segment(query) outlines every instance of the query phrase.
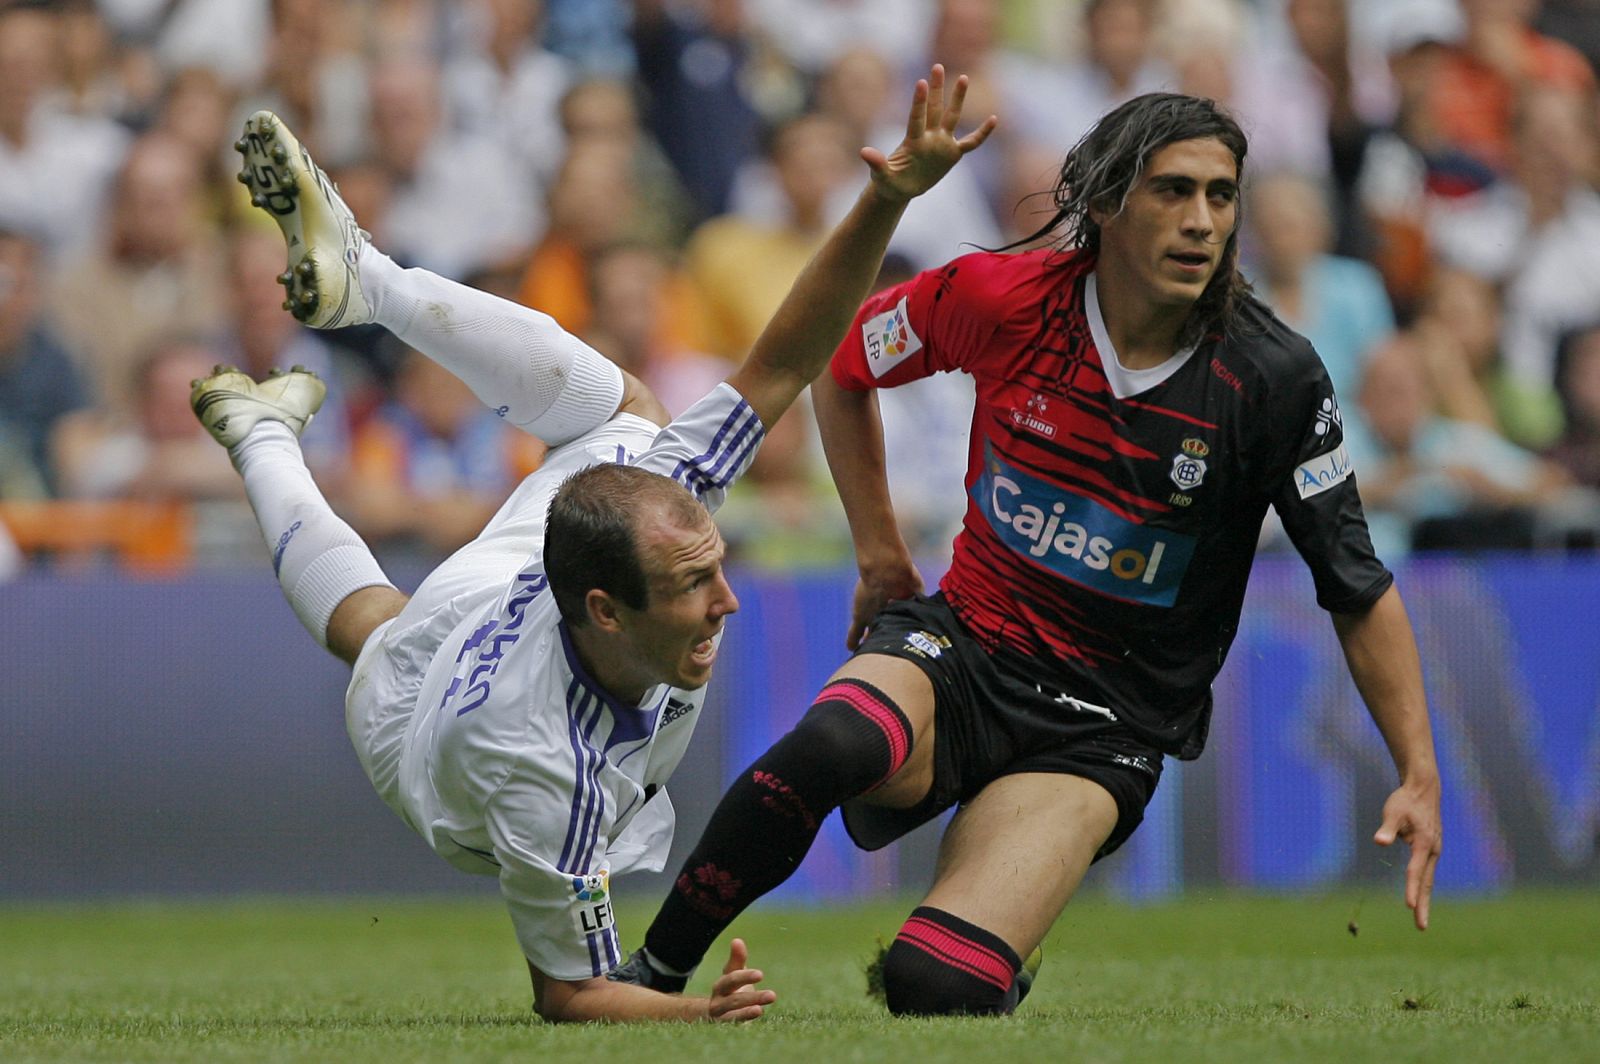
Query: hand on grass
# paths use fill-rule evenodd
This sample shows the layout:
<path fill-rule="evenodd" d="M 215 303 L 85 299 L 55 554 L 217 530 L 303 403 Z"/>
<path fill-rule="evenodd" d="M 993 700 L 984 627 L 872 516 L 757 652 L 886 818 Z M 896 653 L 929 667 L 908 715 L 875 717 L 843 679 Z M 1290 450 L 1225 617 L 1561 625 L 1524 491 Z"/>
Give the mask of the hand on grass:
<path fill-rule="evenodd" d="M 1431 896 L 1442 840 L 1438 782 L 1434 781 L 1431 785 L 1403 785 L 1394 791 L 1385 802 L 1382 822 L 1374 837 L 1376 844 L 1390 846 L 1399 838 L 1409 843 L 1411 852 L 1406 871 L 1405 903 L 1413 911 L 1416 928 L 1427 930 Z"/>
<path fill-rule="evenodd" d="M 720 977 L 713 986 L 708 1006 L 708 1019 L 720 1022 L 745 1022 L 762 1017 L 765 1007 L 776 1000 L 776 993 L 770 990 L 758 990 L 754 986 L 763 979 L 763 973 L 758 969 L 747 968 L 748 951 L 743 939 L 732 940 L 729 958 Z"/>

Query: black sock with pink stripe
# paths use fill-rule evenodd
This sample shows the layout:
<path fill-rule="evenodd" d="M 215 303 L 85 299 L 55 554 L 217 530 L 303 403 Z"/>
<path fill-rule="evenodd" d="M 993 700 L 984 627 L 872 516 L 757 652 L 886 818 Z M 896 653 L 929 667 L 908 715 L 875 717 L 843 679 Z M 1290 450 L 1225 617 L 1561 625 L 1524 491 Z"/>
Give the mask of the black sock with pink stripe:
<path fill-rule="evenodd" d="M 801 864 L 825 818 L 842 803 L 882 783 L 901 767 L 910 751 L 912 734 L 908 719 L 884 693 L 866 682 L 846 679 L 827 685 L 797 726 L 736 779 L 722 799 L 646 935 L 645 948 L 650 958 L 682 973 L 693 969 L 719 934 L 754 900 L 781 884 Z"/>
<path fill-rule="evenodd" d="M 928 906 L 917 907 L 903 926 L 883 959 L 883 981 L 888 1009 L 897 1015 L 1008 1014 L 1016 1007 L 1019 995 L 1015 977 L 1022 963 L 1010 946 L 996 935 L 947 912 Z"/>

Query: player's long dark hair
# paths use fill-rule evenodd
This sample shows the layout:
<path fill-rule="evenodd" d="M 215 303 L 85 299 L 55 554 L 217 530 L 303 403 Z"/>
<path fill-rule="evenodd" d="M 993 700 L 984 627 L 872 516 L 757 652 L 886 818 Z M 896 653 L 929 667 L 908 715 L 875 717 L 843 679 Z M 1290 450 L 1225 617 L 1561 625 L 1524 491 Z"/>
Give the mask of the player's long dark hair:
<path fill-rule="evenodd" d="M 1248 140 L 1236 120 L 1214 100 L 1173 93 L 1150 93 L 1133 98 L 1104 116 L 1067 154 L 1050 195 L 1057 210 L 1052 218 L 1033 234 L 1006 247 L 1011 249 L 1054 236 L 1059 246 L 1099 254 L 1102 227 L 1092 219 L 1091 207 L 1119 214 L 1151 158 L 1166 145 L 1186 140 L 1215 138 L 1233 154 L 1242 184 Z M 1229 234 L 1218 268 L 1193 308 L 1180 341 L 1187 346 L 1208 333 L 1229 331 L 1237 322 L 1238 310 L 1252 289 L 1238 269 L 1238 234 L 1242 217 L 1242 200 L 1233 231 Z"/>

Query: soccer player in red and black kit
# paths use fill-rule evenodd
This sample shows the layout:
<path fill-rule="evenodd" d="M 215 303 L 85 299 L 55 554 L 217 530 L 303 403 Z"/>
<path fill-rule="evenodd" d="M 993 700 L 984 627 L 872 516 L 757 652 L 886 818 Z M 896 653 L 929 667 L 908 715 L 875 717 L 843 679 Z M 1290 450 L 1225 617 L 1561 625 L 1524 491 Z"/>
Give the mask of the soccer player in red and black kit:
<path fill-rule="evenodd" d="M 616 975 L 673 988 L 738 912 L 797 868 L 824 817 L 838 805 L 857 844 L 874 849 L 959 803 L 942 843 L 934 885 L 884 956 L 882 976 L 890 1011 L 920 1014 L 1010 1012 L 1032 977 L 1018 974 L 1095 860 L 1117 848 L 1139 824 L 1168 755 L 1191 760 L 1201 752 L 1212 707 L 1210 686 L 1234 637 L 1262 519 L 1271 505 L 1313 574 L 1319 604 L 1330 613 L 1352 674 L 1399 770 L 1374 841 L 1410 843 L 1404 898 L 1424 929 L 1440 842 L 1439 781 L 1414 635 L 1391 575 L 1373 554 L 1328 375 L 1311 346 L 1252 297 L 1236 266 L 1244 133 L 1211 100 L 1153 93 L 1113 110 L 1066 157 L 1055 192 L 1054 247 L 1019 254 L 972 253 L 871 298 L 814 393 L 824 444 L 853 530 L 860 573 L 848 643 L 854 651 L 797 726 L 732 784 L 646 937 L 646 943 Z M 972 374 L 977 392 L 967 475 L 968 509 L 939 593 L 927 597 L 890 507 L 874 391 L 949 369 Z"/>

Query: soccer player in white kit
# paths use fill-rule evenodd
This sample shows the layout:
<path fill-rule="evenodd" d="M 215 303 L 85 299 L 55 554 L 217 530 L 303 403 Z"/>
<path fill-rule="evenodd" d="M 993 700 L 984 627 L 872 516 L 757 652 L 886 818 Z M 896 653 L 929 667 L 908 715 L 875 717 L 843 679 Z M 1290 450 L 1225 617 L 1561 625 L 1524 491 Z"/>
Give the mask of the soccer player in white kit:
<path fill-rule="evenodd" d="M 364 543 L 328 506 L 303 465 L 297 438 L 324 396 L 322 382 L 299 369 L 258 381 L 225 367 L 196 383 L 190 400 L 200 420 L 230 452 L 263 530 L 284 595 L 314 638 L 353 667 L 345 717 L 360 762 L 384 801 L 450 863 L 466 871 L 497 876 L 531 974 L 537 1011 L 550 1020 L 754 1020 L 774 998 L 737 939 L 709 998 L 684 998 L 604 978 L 621 959 L 610 894 L 610 875 L 662 868 L 672 836 L 674 814 L 662 787 L 683 754 L 701 708 L 725 618 L 739 605 L 721 570 L 722 542 L 710 517 L 753 456 L 765 432 L 825 365 L 869 288 L 903 207 L 988 136 L 993 117 L 962 139 L 955 136 L 967 79 L 944 100 L 944 71 L 937 65 L 915 91 L 905 140 L 890 154 L 863 148 L 872 175 L 857 202 L 799 278 L 745 362 L 722 384 L 672 422 L 648 390 L 541 314 L 416 269 L 403 270 L 371 245 L 326 177 L 275 115 L 256 113 L 238 144 L 254 203 L 274 215 L 289 245 L 286 310 L 319 329 L 376 321 L 462 378 L 496 413 L 551 445 L 545 464 L 518 487 L 478 538 L 447 559 L 409 598 L 389 583 Z"/>

